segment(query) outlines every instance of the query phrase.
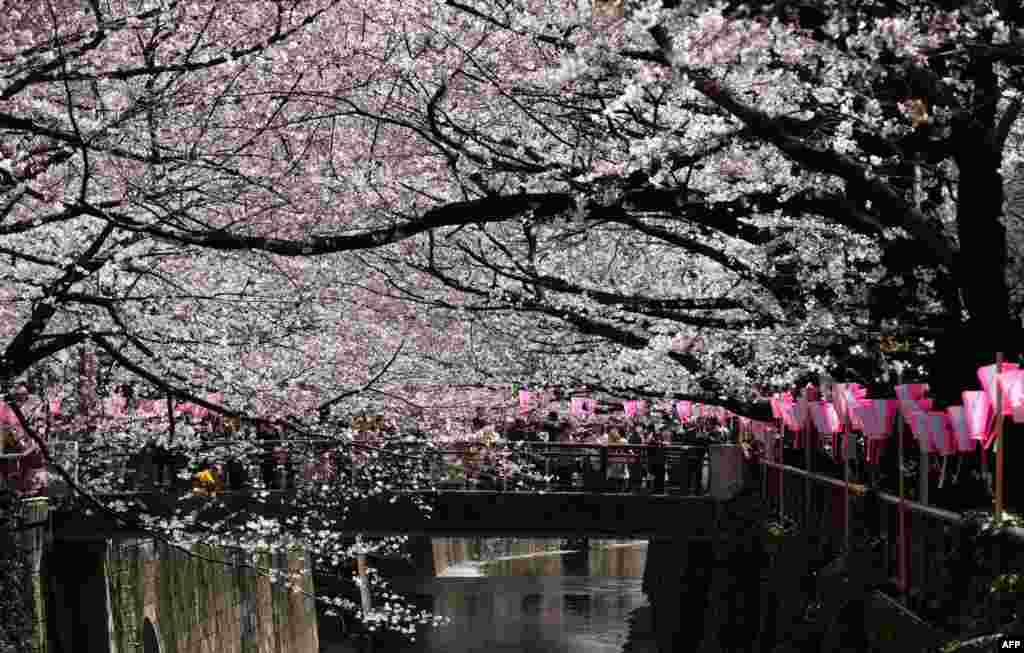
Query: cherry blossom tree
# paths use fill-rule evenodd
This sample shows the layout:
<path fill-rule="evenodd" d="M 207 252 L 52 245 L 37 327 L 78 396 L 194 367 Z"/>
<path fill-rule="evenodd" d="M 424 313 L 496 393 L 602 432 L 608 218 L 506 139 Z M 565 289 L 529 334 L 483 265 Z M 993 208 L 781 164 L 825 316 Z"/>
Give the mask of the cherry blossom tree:
<path fill-rule="evenodd" d="M 166 398 L 254 422 L 289 417 L 292 428 L 323 436 L 337 429 L 317 421 L 322 413 L 414 404 L 443 422 L 449 396 L 409 388 L 460 383 L 584 386 L 610 393 L 697 399 L 764 416 L 763 392 L 829 374 L 841 380 L 892 381 L 878 338 L 897 335 L 914 343 L 910 374 L 928 375 L 942 399 L 974 384 L 974 368 L 998 351 L 1018 356 L 1020 245 L 1013 210 L 1004 214 L 1003 184 L 1021 165 L 1019 73 L 1024 15 L 1011 2 L 743 2 L 499 0 L 394 3 L 309 0 L 227 2 L 7 0 L 0 35 L 0 255 L 11 262 L 0 270 L 0 388 L 14 405 L 19 382 L 66 397 L 86 428 L 99 429 L 107 387 L 132 381 L 140 399 Z M 127 451 L 153 435 L 135 423 L 119 426 Z M 160 430 L 191 438 L 189 420 L 175 421 Z M 22 411 L 37 425 L 45 411 Z"/>

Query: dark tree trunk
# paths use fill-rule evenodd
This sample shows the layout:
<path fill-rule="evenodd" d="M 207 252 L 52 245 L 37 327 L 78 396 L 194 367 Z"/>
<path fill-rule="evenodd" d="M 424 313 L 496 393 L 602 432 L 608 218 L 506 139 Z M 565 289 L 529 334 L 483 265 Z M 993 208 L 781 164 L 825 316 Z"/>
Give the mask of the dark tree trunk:
<path fill-rule="evenodd" d="M 1003 181 L 1000 173 L 1001 153 L 993 144 L 994 115 L 980 115 L 970 122 L 957 125 L 955 158 L 959 169 L 957 228 L 960 248 L 953 276 L 968 315 L 966 322 L 956 315 L 950 315 L 950 329 L 938 340 L 930 378 L 933 395 L 941 405 L 960 404 L 962 390 L 980 389 L 976 368 L 994 363 L 997 352 L 1002 352 L 1005 361 L 1017 362 L 1022 344 L 1021 331 L 1011 313 L 1006 279 L 1007 257 L 1006 233 L 1001 221 L 1003 209 Z M 1024 485 L 1018 475 L 1005 474 L 1006 503 L 1011 506 L 1024 506 Z M 1016 455 L 1013 437 L 1003 437 L 1005 469 L 1011 469 Z M 1014 425 L 1007 419 L 1005 433 L 1011 433 Z M 976 466 L 978 457 L 972 456 L 966 462 Z M 967 479 L 968 474 L 961 474 L 961 484 Z"/>

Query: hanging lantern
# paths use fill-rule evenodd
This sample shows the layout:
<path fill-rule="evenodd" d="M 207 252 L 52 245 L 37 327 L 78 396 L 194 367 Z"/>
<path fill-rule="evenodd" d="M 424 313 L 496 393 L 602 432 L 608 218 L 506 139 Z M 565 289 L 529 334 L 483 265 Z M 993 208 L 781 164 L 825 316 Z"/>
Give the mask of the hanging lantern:
<path fill-rule="evenodd" d="M 529 413 L 530 409 L 531 393 L 527 390 L 519 390 L 518 395 L 519 405 L 521 414 L 525 414 Z"/>
<path fill-rule="evenodd" d="M 932 409 L 933 400 L 929 399 L 920 399 L 918 400 L 903 400 L 899 401 L 900 406 L 904 421 L 908 427 L 912 427 L 912 421 L 917 414 L 926 413 Z"/>
<path fill-rule="evenodd" d="M 823 401 L 815 401 L 808 404 L 809 410 L 816 429 L 822 434 L 831 436 L 831 444 L 833 451 L 837 450 L 836 434 L 840 431 L 842 426 L 838 413 L 835 408 L 831 403 Z"/>
<path fill-rule="evenodd" d="M 675 401 L 674 406 L 675 414 L 682 423 L 686 421 L 692 416 L 692 402 L 688 401 Z"/>
<path fill-rule="evenodd" d="M 785 425 L 790 429 L 796 431 L 802 431 L 806 422 L 807 416 L 807 410 L 801 402 L 795 402 L 786 406 L 783 418 Z"/>
<path fill-rule="evenodd" d="M 894 419 L 898 409 L 898 400 L 890 399 L 867 399 L 860 402 L 852 408 L 852 412 L 856 415 L 862 426 L 862 431 L 866 437 L 879 439 L 886 438 L 890 435 L 893 429 Z"/>
<path fill-rule="evenodd" d="M 1024 410 L 1024 370 L 1017 369 L 1004 372 L 998 375 L 998 381 L 999 385 L 1005 405 L 1010 408 L 1009 414 L 1015 414 L 1019 408 Z"/>
<path fill-rule="evenodd" d="M 913 431 L 914 425 L 913 420 L 915 415 L 920 412 L 926 412 L 932 409 L 932 401 L 925 398 L 930 388 L 928 384 L 917 383 L 919 384 L 904 384 L 895 386 L 895 390 L 897 397 L 901 402 L 901 411 L 905 422 Z"/>
<path fill-rule="evenodd" d="M 991 405 L 995 408 L 997 400 L 996 396 L 998 384 L 997 377 L 1004 373 L 1019 370 L 1019 365 L 1012 363 L 1002 363 L 997 374 L 995 364 L 985 366 L 978 368 L 977 375 L 983 390 L 988 398 Z M 1004 395 L 1001 401 L 1001 409 L 1003 415 L 1012 415 L 1012 407 Z"/>
<path fill-rule="evenodd" d="M 925 398 L 929 390 L 929 385 L 920 383 L 918 384 L 908 384 L 896 385 L 894 388 L 898 399 L 903 400 L 916 400 Z"/>
<path fill-rule="evenodd" d="M 834 394 L 833 401 L 836 407 L 838 415 L 843 424 L 859 430 L 862 428 L 859 422 L 859 416 L 853 410 L 862 401 L 866 398 L 867 390 L 859 384 L 855 383 L 835 384 L 833 394 Z"/>
<path fill-rule="evenodd" d="M 911 430 L 917 438 L 922 451 L 929 453 L 938 453 L 945 456 L 955 453 L 953 438 L 949 437 L 949 428 L 948 416 L 945 411 L 919 411 L 914 413 L 912 421 Z"/>
<path fill-rule="evenodd" d="M 867 462 L 873 464 L 877 463 L 880 457 L 881 449 L 885 442 L 892 432 L 896 415 L 898 411 L 898 400 L 890 399 L 864 399 L 851 407 L 851 414 L 859 423 L 867 441 L 866 454 Z"/>
<path fill-rule="evenodd" d="M 951 430 L 954 440 L 956 451 L 962 453 L 968 453 L 974 451 L 977 447 L 977 440 L 972 438 L 968 426 L 965 410 L 962 405 L 948 407 L 946 410 L 949 420 Z"/>
<path fill-rule="evenodd" d="M 964 391 L 962 394 L 965 422 L 971 438 L 977 440 L 984 440 L 988 432 L 989 422 L 992 416 L 992 405 L 985 391 Z"/>

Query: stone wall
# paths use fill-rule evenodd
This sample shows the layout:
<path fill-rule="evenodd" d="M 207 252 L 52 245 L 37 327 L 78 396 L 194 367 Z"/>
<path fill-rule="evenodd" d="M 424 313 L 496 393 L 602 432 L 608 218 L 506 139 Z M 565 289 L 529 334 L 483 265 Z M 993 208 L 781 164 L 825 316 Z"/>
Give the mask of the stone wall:
<path fill-rule="evenodd" d="M 310 653 L 318 650 L 317 620 L 314 600 L 302 593 L 287 591 L 247 565 L 293 571 L 306 570 L 302 582 L 305 592 L 313 592 L 312 573 L 303 553 L 273 556 L 264 553 L 255 561 L 237 551 L 197 545 L 190 554 L 153 541 L 125 540 L 107 543 L 104 566 L 110 610 L 109 619 L 110 653 L 149 652 L 155 647 L 161 653 Z"/>
<path fill-rule="evenodd" d="M 0 599 L 0 651 L 15 653 L 29 652 L 44 653 L 47 649 L 45 634 L 46 607 L 45 602 L 45 583 L 40 568 L 45 547 L 48 503 L 44 497 L 21 500 L 0 488 L 0 581 L 0 589 L 4 594 Z"/>

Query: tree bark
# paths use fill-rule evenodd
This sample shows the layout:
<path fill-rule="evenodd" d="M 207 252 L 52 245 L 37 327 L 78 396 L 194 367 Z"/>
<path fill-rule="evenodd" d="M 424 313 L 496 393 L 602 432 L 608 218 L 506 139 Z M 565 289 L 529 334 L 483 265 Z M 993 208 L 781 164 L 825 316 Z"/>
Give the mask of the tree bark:
<path fill-rule="evenodd" d="M 1007 243 L 1005 229 L 1001 221 L 1003 210 L 1003 180 L 1000 173 L 1001 155 L 993 140 L 994 118 L 992 114 L 957 125 L 955 160 L 959 169 L 957 228 L 960 244 L 953 276 L 968 316 L 951 315 L 948 332 L 938 340 L 930 378 L 933 394 L 942 405 L 960 404 L 962 390 L 981 388 L 976 372 L 978 367 L 994 363 L 996 352 L 1002 352 L 1006 361 L 1016 362 L 1021 352 L 1021 330 L 1011 314 L 1006 278 L 1007 262 Z M 1006 502 L 1008 506 L 1022 506 L 1024 483 L 1010 474 L 1006 480 Z M 1014 437 L 1003 437 L 1006 461 L 1016 460 Z M 1010 434 L 1014 428 L 1008 420 L 1005 434 Z M 968 464 L 976 465 L 977 458 L 969 457 Z M 960 481 L 965 482 L 967 474 L 961 474 Z"/>

